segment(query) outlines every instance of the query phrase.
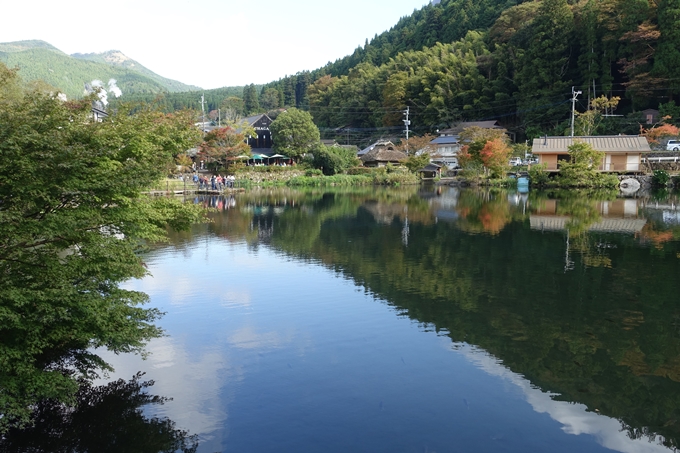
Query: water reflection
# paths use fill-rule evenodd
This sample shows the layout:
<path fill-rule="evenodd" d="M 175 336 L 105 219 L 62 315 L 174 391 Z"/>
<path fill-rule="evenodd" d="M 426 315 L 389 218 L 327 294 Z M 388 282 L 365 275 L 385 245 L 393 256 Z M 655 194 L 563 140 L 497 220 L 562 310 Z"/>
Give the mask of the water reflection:
<path fill-rule="evenodd" d="M 142 408 L 151 405 L 161 405 L 167 402 L 167 398 L 150 395 L 147 389 L 155 384 L 151 381 L 142 381 L 142 373 L 137 373 L 129 382 L 122 379 L 100 386 L 93 386 L 84 382 L 77 394 L 75 407 L 69 407 L 50 401 L 44 401 L 37 406 L 34 416 L 34 426 L 21 430 L 12 428 L 0 441 L 0 450 L 4 452 L 64 453 L 109 452 L 113 453 L 126 452 L 155 453 L 180 451 L 187 453 L 196 452 L 198 445 L 197 437 L 177 428 L 175 422 L 167 418 L 148 417 L 144 415 Z"/>
<path fill-rule="evenodd" d="M 348 193 L 269 191 L 263 196 L 238 196 L 236 211 L 215 219 L 214 233 L 229 237 L 240 236 L 254 244 L 261 240 L 273 248 L 304 259 L 312 258 L 343 273 L 410 317 L 448 332 L 453 341 L 472 343 L 488 351 L 516 373 L 529 378 L 534 385 L 556 392 L 552 399 L 579 402 L 597 421 L 602 413 L 614 418 L 630 438 L 646 437 L 670 447 L 677 446 L 680 414 L 680 309 L 676 307 L 679 232 L 677 199 L 625 198 L 614 194 L 561 192 L 520 194 L 501 190 L 461 191 L 451 188 L 424 191 L 352 191 Z"/>
<path fill-rule="evenodd" d="M 619 451 L 657 451 L 677 447 L 680 436 L 680 313 L 677 303 L 677 273 L 680 250 L 677 199 L 627 198 L 608 193 L 473 191 L 442 187 L 389 190 L 360 188 L 342 191 L 271 189 L 237 195 L 227 200 L 197 200 L 214 207 L 212 223 L 172 238 L 173 248 L 161 248 L 149 259 L 154 278 L 131 284 L 162 302 L 169 313 L 163 324 L 173 336 L 152 344 L 151 368 L 164 393 L 180 399 L 165 414 L 209 442 L 206 452 L 234 449 L 275 452 L 284 444 L 292 451 L 329 451 L 411 449 L 446 451 L 454 444 L 470 451 L 501 448 L 511 451 L 571 450 L 600 451 L 581 435 L 593 436 L 602 447 Z M 471 370 L 433 348 L 432 333 L 476 368 Z M 570 438 L 561 437 L 535 414 L 547 414 Z M 508 383 L 532 409 L 528 415 L 502 382 Z M 134 370 L 138 363 L 116 363 L 120 370 Z M 409 321 L 420 327 L 414 336 Z"/>

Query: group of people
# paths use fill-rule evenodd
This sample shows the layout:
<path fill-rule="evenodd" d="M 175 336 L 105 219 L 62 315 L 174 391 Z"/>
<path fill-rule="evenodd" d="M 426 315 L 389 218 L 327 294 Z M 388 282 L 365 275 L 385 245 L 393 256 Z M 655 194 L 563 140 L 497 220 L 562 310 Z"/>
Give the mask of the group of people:
<path fill-rule="evenodd" d="M 194 174 L 193 177 L 193 182 L 198 185 L 199 191 L 200 189 L 207 190 L 222 190 L 225 188 L 233 188 L 235 183 L 235 176 L 231 175 L 226 176 L 218 175 L 211 175 L 209 178 L 205 176 Z"/>

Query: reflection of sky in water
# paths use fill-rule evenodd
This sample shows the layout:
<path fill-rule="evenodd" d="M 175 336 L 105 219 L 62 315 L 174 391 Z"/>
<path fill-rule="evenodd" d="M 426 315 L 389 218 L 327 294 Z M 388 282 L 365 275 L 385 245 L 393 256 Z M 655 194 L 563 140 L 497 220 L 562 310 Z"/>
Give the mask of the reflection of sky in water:
<path fill-rule="evenodd" d="M 130 377 L 140 369 L 157 382 L 150 392 L 174 399 L 164 406 L 151 408 L 156 415 L 166 416 L 202 439 L 198 452 L 231 451 L 343 451 L 584 451 L 607 451 L 601 447 L 626 452 L 664 451 L 652 442 L 630 440 L 615 420 L 586 411 L 585 406 L 556 401 L 477 347 L 455 344 L 398 313 L 386 303 L 377 303 L 371 296 L 331 270 L 292 260 L 261 247 L 256 251 L 220 240 L 203 238 L 187 252 L 160 251 L 148 260 L 153 277 L 128 283 L 129 288 L 148 292 L 154 305 L 167 312 L 161 323 L 169 335 L 149 343 L 150 358 L 145 362 L 134 356 L 106 356 L 116 368 L 115 377 Z"/>
<path fill-rule="evenodd" d="M 500 377 L 519 387 L 534 410 L 539 413 L 547 413 L 552 419 L 561 422 L 563 431 L 569 434 L 576 435 L 588 434 L 595 436 L 598 442 L 605 447 L 617 451 L 634 453 L 653 452 L 669 452 L 667 448 L 650 442 L 646 439 L 632 440 L 621 429 L 621 425 L 617 420 L 588 411 L 586 405 L 553 400 L 550 393 L 544 392 L 532 385 L 528 380 L 504 367 L 497 359 L 480 349 L 464 344 L 455 344 L 453 348 L 465 356 L 473 363 L 491 375 Z"/>

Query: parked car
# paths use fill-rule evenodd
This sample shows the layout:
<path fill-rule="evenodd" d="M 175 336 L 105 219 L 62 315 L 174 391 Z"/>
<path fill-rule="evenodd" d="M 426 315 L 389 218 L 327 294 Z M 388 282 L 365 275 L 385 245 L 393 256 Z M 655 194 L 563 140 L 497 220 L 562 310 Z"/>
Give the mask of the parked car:
<path fill-rule="evenodd" d="M 671 151 L 680 151 L 680 140 L 670 140 L 667 142 L 666 149 L 666 150 Z"/>
<path fill-rule="evenodd" d="M 522 161 L 520 157 L 513 157 L 509 159 L 509 164 L 512 166 L 518 166 L 522 165 Z"/>

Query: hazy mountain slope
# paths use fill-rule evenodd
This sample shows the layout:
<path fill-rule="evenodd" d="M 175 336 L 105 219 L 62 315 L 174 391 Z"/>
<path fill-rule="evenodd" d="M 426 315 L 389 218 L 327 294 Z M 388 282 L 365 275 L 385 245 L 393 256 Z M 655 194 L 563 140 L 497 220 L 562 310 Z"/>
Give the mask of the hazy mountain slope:
<path fill-rule="evenodd" d="M 48 49 L 62 54 L 66 56 L 66 54 L 50 44 L 44 41 L 38 40 L 26 40 L 24 41 L 19 41 L 4 43 L 0 43 L 0 52 L 18 52 L 31 49 L 38 48 Z"/>
<path fill-rule="evenodd" d="M 83 54 L 77 53 L 70 56 L 82 60 L 86 60 L 106 64 L 125 69 L 142 74 L 164 86 L 170 92 L 182 92 L 200 90 L 202 88 L 195 86 L 186 84 L 160 76 L 142 65 L 136 61 L 128 57 L 121 52 L 116 50 L 113 50 L 101 53 L 95 53 Z"/>
<path fill-rule="evenodd" d="M 154 94 L 172 91 L 189 91 L 199 88 L 161 77 L 119 52 L 113 51 L 100 54 L 80 55 L 76 58 L 68 55 L 46 42 L 37 40 L 0 43 L 0 61 L 11 67 L 20 67 L 20 77 L 26 81 L 41 80 L 61 90 L 70 98 L 83 96 L 85 84 L 100 79 L 105 84 L 111 79 L 115 79 L 124 96 L 135 94 Z"/>

